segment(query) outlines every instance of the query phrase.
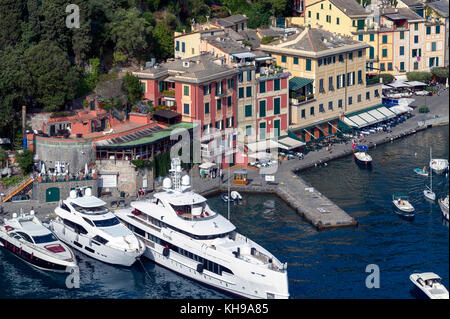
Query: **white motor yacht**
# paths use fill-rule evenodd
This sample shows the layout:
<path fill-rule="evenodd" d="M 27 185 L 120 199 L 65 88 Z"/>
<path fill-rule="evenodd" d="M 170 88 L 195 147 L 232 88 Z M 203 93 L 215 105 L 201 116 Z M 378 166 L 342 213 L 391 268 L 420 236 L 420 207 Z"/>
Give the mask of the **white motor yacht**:
<path fill-rule="evenodd" d="M 368 147 L 364 145 L 358 145 L 357 148 L 359 151 L 354 153 L 355 159 L 355 160 L 358 164 L 362 164 L 367 166 L 372 164 L 372 157 L 368 154 L 367 153 Z"/>
<path fill-rule="evenodd" d="M 409 197 L 405 195 L 400 195 L 402 194 L 396 195 L 394 194 L 392 198 L 392 202 L 394 207 L 395 212 L 403 217 L 408 218 L 414 218 L 415 216 L 415 209 L 411 203 L 409 201 Z"/>
<path fill-rule="evenodd" d="M 70 191 L 70 197 L 60 203 L 54 210 L 58 217 L 50 222 L 51 228 L 58 237 L 69 245 L 89 256 L 107 263 L 112 264 L 126 266 L 130 266 L 145 252 L 145 245 L 124 225 L 120 223 L 116 216 L 105 207 L 106 203 L 98 198 L 92 195 L 90 188 L 81 188 Z"/>
<path fill-rule="evenodd" d="M 444 199 L 440 199 L 438 200 L 443 216 L 446 220 L 449 220 L 449 195 L 447 195 Z"/>
<path fill-rule="evenodd" d="M 414 284 L 417 289 L 426 297 L 430 299 L 449 299 L 449 295 L 448 291 L 445 287 L 441 282 L 441 278 L 437 274 L 430 272 L 420 273 L 411 274 L 410 279 Z"/>
<path fill-rule="evenodd" d="M 33 266 L 42 270 L 64 273 L 78 267 L 73 253 L 70 248 L 61 242 L 50 230 L 49 231 L 31 211 L 29 215 L 21 214 L 19 217 L 15 212 L 11 219 L 4 219 L 0 226 L 0 246 L 9 251 L 20 259 Z"/>
<path fill-rule="evenodd" d="M 281 262 L 268 251 L 250 239 L 236 231 L 236 227 L 227 219 L 210 208 L 206 198 L 189 190 L 189 176 L 181 176 L 181 161 L 177 158 L 172 160 L 171 178 L 166 178 L 163 182 L 164 191 L 154 194 L 154 199 L 131 202 L 131 207 L 114 211 L 117 217 L 145 242 L 147 249 L 144 255 L 156 263 L 199 282 L 247 298 L 289 298 L 288 286 L 287 265 Z"/>
<path fill-rule="evenodd" d="M 430 165 L 430 169 L 432 169 L 435 173 L 440 174 L 447 170 L 448 168 L 448 160 L 446 159 L 431 159 L 430 162 L 429 167 Z"/>

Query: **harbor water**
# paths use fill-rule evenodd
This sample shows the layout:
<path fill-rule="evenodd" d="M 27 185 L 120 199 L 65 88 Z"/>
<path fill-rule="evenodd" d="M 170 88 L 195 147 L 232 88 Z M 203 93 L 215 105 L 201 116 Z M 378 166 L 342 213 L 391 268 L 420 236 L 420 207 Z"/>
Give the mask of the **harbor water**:
<path fill-rule="evenodd" d="M 429 147 L 433 146 L 433 158 L 449 158 L 449 142 L 448 125 L 426 130 L 399 140 L 379 146 L 369 151 L 373 159 L 372 169 L 364 169 L 356 165 L 352 156 L 330 162 L 328 165 L 303 171 L 299 175 L 358 221 L 359 226 L 318 231 L 275 195 L 243 194 L 243 202 L 239 205 L 231 205 L 231 221 L 237 226 L 237 230 L 260 244 L 274 254 L 280 261 L 288 263 L 289 288 L 292 298 L 413 298 L 409 276 L 413 272 L 434 272 L 441 276 L 445 286 L 449 288 L 449 229 L 443 218 L 437 202 L 431 203 L 424 198 L 423 191 L 430 180 L 413 172 L 413 168 L 425 166 L 429 160 Z M 0 250 L 0 298 L 230 298 L 230 296 L 185 278 L 144 259 L 129 268 L 110 266 L 76 252 L 80 270 L 80 288 L 68 289 L 65 284 L 66 275 L 47 273 L 34 269 L 4 250 Z M 391 201 L 393 193 L 407 193 L 416 209 L 416 218 L 411 221 L 402 219 L 393 212 Z M 438 198 L 448 195 L 448 178 L 444 175 L 433 175 L 433 188 Z M 376 265 L 379 270 L 379 288 L 366 288 L 366 278 L 373 272 L 366 272 L 367 265 Z M 210 206 L 227 217 L 227 206 L 218 195 L 209 199 Z"/>

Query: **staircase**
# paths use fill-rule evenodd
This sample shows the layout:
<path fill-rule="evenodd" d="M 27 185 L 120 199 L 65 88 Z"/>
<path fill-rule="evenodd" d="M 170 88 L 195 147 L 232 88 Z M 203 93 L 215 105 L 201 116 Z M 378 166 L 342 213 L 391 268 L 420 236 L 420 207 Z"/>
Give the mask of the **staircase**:
<path fill-rule="evenodd" d="M 6 202 L 16 195 L 26 193 L 30 191 L 33 185 L 33 181 L 36 179 L 31 175 L 25 180 L 21 182 L 18 186 L 14 188 L 10 191 L 8 193 L 3 199 L 2 202 Z"/>

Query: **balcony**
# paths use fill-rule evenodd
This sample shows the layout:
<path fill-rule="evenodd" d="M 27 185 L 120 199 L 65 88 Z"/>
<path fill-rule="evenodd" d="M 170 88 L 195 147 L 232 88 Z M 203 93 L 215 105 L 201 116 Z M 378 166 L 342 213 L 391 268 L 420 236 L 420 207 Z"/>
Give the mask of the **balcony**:
<path fill-rule="evenodd" d="M 290 102 L 292 105 L 296 105 L 296 106 L 304 104 L 311 102 L 315 100 L 314 94 L 309 94 L 305 96 L 298 96 L 294 98 L 290 98 Z"/>

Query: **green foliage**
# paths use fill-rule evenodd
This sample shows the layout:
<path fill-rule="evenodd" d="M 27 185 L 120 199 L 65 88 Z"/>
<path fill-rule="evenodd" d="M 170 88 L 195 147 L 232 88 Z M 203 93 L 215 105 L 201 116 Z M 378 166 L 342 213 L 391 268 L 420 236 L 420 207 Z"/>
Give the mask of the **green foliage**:
<path fill-rule="evenodd" d="M 79 75 L 71 65 L 66 53 L 53 42 L 45 39 L 38 44 L 26 50 L 24 54 L 24 62 L 22 66 L 28 74 L 30 81 L 30 92 L 39 104 L 43 106 L 45 111 L 54 111 L 60 109 L 68 101 L 74 98 Z"/>
<path fill-rule="evenodd" d="M 266 44 L 271 42 L 275 39 L 271 36 L 264 36 L 261 40 L 261 44 Z"/>
<path fill-rule="evenodd" d="M 382 73 L 384 74 L 380 74 L 381 79 L 382 77 L 383 84 L 388 84 L 392 82 L 393 82 L 394 78 L 395 77 L 391 74 L 387 73 Z"/>
<path fill-rule="evenodd" d="M 8 157 L 6 151 L 2 148 L 0 146 L 0 168 L 2 168 L 5 161 Z"/>
<path fill-rule="evenodd" d="M 0 183 L 2 183 L 5 188 L 8 188 L 15 185 L 20 184 L 18 183 L 22 181 L 22 176 L 18 176 L 14 177 L 10 177 L 0 178 Z"/>
<path fill-rule="evenodd" d="M 34 153 L 30 150 L 28 149 L 23 151 L 23 153 L 19 154 L 16 155 L 16 160 L 18 163 L 24 175 L 27 174 L 31 173 L 33 168 L 33 159 Z"/>
<path fill-rule="evenodd" d="M 153 31 L 153 36 L 154 42 L 153 49 L 154 53 L 158 60 L 164 60 L 168 58 L 173 57 L 174 46 L 173 41 L 173 33 L 167 27 L 163 22 L 159 22 L 155 27 Z"/>
<path fill-rule="evenodd" d="M 140 101 L 143 95 L 142 88 L 139 79 L 135 76 L 134 76 L 129 72 L 124 76 L 122 86 L 122 90 L 127 97 L 128 104 L 131 105 L 135 104 L 136 102 Z"/>
<path fill-rule="evenodd" d="M 430 72 L 407 72 L 406 74 L 408 81 L 418 81 L 426 83 L 428 83 L 431 81 L 432 77 L 432 73 Z"/>
<path fill-rule="evenodd" d="M 17 23 L 22 19 L 23 13 L 23 2 L 15 0 L 0 0 L 0 51 L 8 45 L 14 45 L 18 43 L 20 39 L 21 35 L 21 30 Z"/>
<path fill-rule="evenodd" d="M 431 69 L 431 73 L 435 76 L 439 78 L 448 78 L 449 76 L 449 69 L 444 67 L 435 67 Z"/>

